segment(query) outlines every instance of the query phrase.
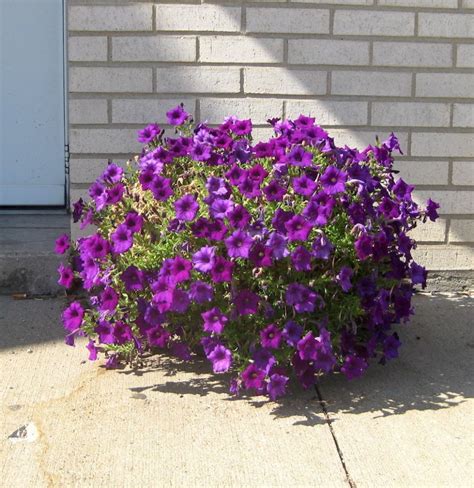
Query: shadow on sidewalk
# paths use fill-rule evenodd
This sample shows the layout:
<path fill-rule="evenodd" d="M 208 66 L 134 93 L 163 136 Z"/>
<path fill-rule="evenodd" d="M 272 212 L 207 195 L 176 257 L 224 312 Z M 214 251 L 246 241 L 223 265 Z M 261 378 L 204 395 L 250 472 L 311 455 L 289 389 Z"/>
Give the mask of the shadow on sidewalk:
<path fill-rule="evenodd" d="M 453 408 L 474 396 L 470 370 L 474 345 L 471 322 L 474 310 L 474 299 L 465 296 L 424 295 L 415 297 L 416 314 L 409 324 L 400 325 L 398 329 L 403 346 L 400 351 L 400 357 L 384 366 L 374 363 L 362 379 L 347 381 L 341 374 L 335 374 L 320 381 L 318 388 L 325 407 L 333 420 L 337 420 L 336 413 L 373 413 L 374 418 L 402 414 L 411 410 L 433 410 Z M 152 373 L 158 369 L 171 379 L 165 383 L 130 389 L 135 393 L 155 391 L 183 396 L 218 394 L 226 401 L 247 401 L 257 408 L 263 406 L 269 400 L 259 396 L 234 398 L 227 396 L 230 375 L 215 375 L 210 372 L 210 367 L 206 360 L 200 358 L 188 363 L 178 363 L 170 358 L 160 356 L 158 363 L 147 368 L 134 370 L 123 370 L 119 373 L 141 375 Z M 321 403 L 315 390 L 303 391 L 296 385 L 292 385 L 292 390 L 288 396 L 275 402 L 271 413 L 277 418 L 302 417 L 293 424 L 314 426 L 325 422 Z"/>

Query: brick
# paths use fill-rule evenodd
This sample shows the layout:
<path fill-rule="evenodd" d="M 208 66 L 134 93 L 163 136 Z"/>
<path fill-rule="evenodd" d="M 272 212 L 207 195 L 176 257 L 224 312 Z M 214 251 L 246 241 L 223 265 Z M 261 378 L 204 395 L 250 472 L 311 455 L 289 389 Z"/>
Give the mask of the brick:
<path fill-rule="evenodd" d="M 311 39 L 288 40 L 288 51 L 289 63 L 298 64 L 316 64 L 339 65 L 365 65 L 369 64 L 369 43 L 364 41 L 354 41 Z"/>
<path fill-rule="evenodd" d="M 182 97 L 178 99 L 118 99 L 112 100 L 112 123 L 134 123 L 147 124 L 152 122 L 156 122 L 160 124 L 167 124 L 166 112 L 181 103 L 184 103 L 185 108 L 189 113 L 194 114 L 196 104 L 195 99 L 185 98 Z"/>
<path fill-rule="evenodd" d="M 76 159 L 74 158 L 70 160 L 70 178 L 71 184 L 89 184 L 96 180 L 103 172 L 107 165 L 107 161 L 100 159 Z"/>
<path fill-rule="evenodd" d="M 202 99 L 200 103 L 201 113 L 201 120 L 206 120 L 212 124 L 220 123 L 231 113 L 240 118 L 251 118 L 254 124 L 266 124 L 267 119 L 282 116 L 282 101 L 275 99 L 257 99 L 253 98 L 235 99 L 211 99 Z"/>
<path fill-rule="evenodd" d="M 410 96 L 411 92 L 411 74 L 407 73 L 347 71 L 333 71 L 332 76 L 331 93 L 341 95 L 355 95 L 378 96 Z"/>
<path fill-rule="evenodd" d="M 156 73 L 156 88 L 158 93 L 239 93 L 240 89 L 240 69 L 228 67 L 194 67 L 181 67 L 157 68 Z"/>
<path fill-rule="evenodd" d="M 415 29 L 415 16 L 413 12 L 386 12 L 362 10 L 336 10 L 334 20 L 334 33 L 339 34 L 362 35 L 405 36 L 414 35 Z"/>
<path fill-rule="evenodd" d="M 460 243 L 465 242 L 474 242 L 474 220 L 470 219 L 452 219 L 450 225 L 448 241 L 450 242 Z"/>
<path fill-rule="evenodd" d="M 331 129 L 329 135 L 335 139 L 336 145 L 341 146 L 347 145 L 352 148 L 358 148 L 360 151 L 369 145 L 375 144 L 377 134 L 381 141 L 387 139 L 391 132 L 387 131 L 366 130 L 352 129 Z M 407 147 L 408 134 L 405 132 L 397 132 L 397 136 L 401 147 L 404 153 Z"/>
<path fill-rule="evenodd" d="M 286 68 L 263 68 L 253 67 L 244 69 L 244 93 L 266 93 L 289 95 L 315 95 L 326 94 L 327 90 L 327 73 L 323 71 L 315 71 L 293 70 Z"/>
<path fill-rule="evenodd" d="M 417 185 L 448 185 L 449 164 L 448 161 L 422 161 L 400 160 L 395 160 L 394 167 L 395 169 L 401 172 L 397 175 L 404 179 L 407 183 Z"/>
<path fill-rule="evenodd" d="M 464 97 L 468 98 L 472 96 L 474 83 L 474 75 L 470 74 L 455 73 L 418 73 L 416 76 L 416 96 L 435 97 Z"/>
<path fill-rule="evenodd" d="M 211 31 L 234 32 L 240 31 L 241 25 L 241 11 L 240 7 L 236 7 L 217 5 L 156 5 L 156 29 L 159 31 Z"/>
<path fill-rule="evenodd" d="M 454 247 L 452 246 L 419 246 L 413 253 L 414 259 L 429 270 L 444 270 L 453 271 L 472 270 L 472 264 L 474 261 L 474 248 L 465 246 Z"/>
<path fill-rule="evenodd" d="M 474 214 L 474 192 L 470 191 L 448 190 L 417 190 L 413 195 L 416 202 L 422 205 L 426 205 L 427 200 L 430 198 L 441 205 L 438 211 L 441 214 Z"/>
<path fill-rule="evenodd" d="M 329 11 L 318 9 L 300 9 L 294 7 L 290 8 L 247 8 L 247 20 L 246 31 L 250 33 L 254 32 L 263 33 L 289 33 L 294 34 L 298 33 L 321 34 L 325 34 L 329 33 Z"/>
<path fill-rule="evenodd" d="M 445 241 L 446 229 L 446 219 L 437 219 L 437 221 L 433 222 L 429 220 L 425 223 L 421 223 L 416 227 L 409 232 L 409 236 L 413 239 L 420 243 L 424 242 L 428 242 L 441 243 Z"/>
<path fill-rule="evenodd" d="M 437 8 L 458 8 L 458 0 L 378 0 L 378 5 L 383 6 L 389 6 L 412 7 Z"/>
<path fill-rule="evenodd" d="M 355 125 L 366 125 L 368 115 L 367 102 L 345 101 L 313 100 L 288 100 L 286 107 L 286 116 L 290 118 L 297 118 L 300 114 L 309 115 L 315 117 L 318 124 L 326 126 Z"/>
<path fill-rule="evenodd" d="M 437 67 L 450 67 L 452 64 L 452 48 L 450 44 L 431 43 L 421 43 L 413 42 L 409 43 L 403 42 L 374 42 L 373 51 L 373 64 L 383 66 Z"/>
<path fill-rule="evenodd" d="M 457 46 L 457 67 L 474 67 L 474 44 L 462 44 Z"/>
<path fill-rule="evenodd" d="M 426 103 L 404 102 L 374 102 L 372 106 L 372 124 L 384 126 L 407 126 L 432 127 L 449 126 L 450 122 L 450 104 L 446 103 Z"/>
<path fill-rule="evenodd" d="M 456 37 L 470 37 L 474 36 L 474 15 L 463 13 L 456 14 L 438 13 L 426 13 L 420 12 L 418 19 L 418 36 L 437 37 Z"/>
<path fill-rule="evenodd" d="M 474 185 L 474 161 L 454 161 L 453 164 L 453 171 L 452 180 L 454 185 Z"/>
<path fill-rule="evenodd" d="M 153 90 L 152 81 L 152 69 L 144 68 L 109 68 L 99 67 L 95 68 L 89 67 L 72 67 L 69 71 L 69 92 L 150 92 Z"/>
<path fill-rule="evenodd" d="M 68 12 L 69 30 L 88 31 L 148 31 L 152 29 L 152 5 L 138 4 L 140 5 L 121 6 L 117 5 L 103 6 L 70 6 Z"/>
<path fill-rule="evenodd" d="M 200 38 L 200 61 L 205 62 L 247 63 L 277 63 L 283 61 L 283 39 L 268 39 L 243 37 L 225 36 L 220 37 L 216 36 L 204 36 Z"/>
<path fill-rule="evenodd" d="M 92 61 L 107 61 L 107 37 L 69 37 L 68 42 L 68 55 L 69 61 L 77 61 L 81 62 Z"/>
<path fill-rule="evenodd" d="M 290 2 L 299 3 L 325 4 L 338 5 L 373 5 L 375 0 L 290 0 Z"/>
<path fill-rule="evenodd" d="M 258 142 L 259 141 L 267 141 L 271 138 L 275 136 L 275 134 L 272 128 L 270 127 L 257 127 L 252 130 L 252 135 L 254 142 L 254 144 Z"/>
<path fill-rule="evenodd" d="M 474 10 L 474 0 L 462 0 L 462 7 L 465 8 L 473 8 Z"/>
<path fill-rule="evenodd" d="M 107 107 L 107 101 L 102 99 L 71 99 L 69 102 L 69 122 L 72 124 L 93 124 L 106 123 L 108 122 Z"/>
<path fill-rule="evenodd" d="M 453 104 L 453 127 L 474 127 L 474 104 Z"/>
<path fill-rule="evenodd" d="M 196 37 L 170 36 L 142 37 L 131 37 L 127 36 L 113 38 L 112 43 L 112 59 L 115 61 L 148 61 L 171 62 L 187 62 L 196 60 Z"/>
<path fill-rule="evenodd" d="M 126 154 L 137 153 L 141 150 L 141 146 L 136 139 L 136 129 L 81 129 L 75 128 L 70 130 L 70 147 L 71 153 L 84 154 Z"/>
<path fill-rule="evenodd" d="M 457 157 L 470 157 L 474 152 L 474 139 L 471 134 L 465 133 L 452 133 L 434 132 L 428 133 L 418 132 L 412 134 L 412 139 L 411 152 L 413 156 Z"/>

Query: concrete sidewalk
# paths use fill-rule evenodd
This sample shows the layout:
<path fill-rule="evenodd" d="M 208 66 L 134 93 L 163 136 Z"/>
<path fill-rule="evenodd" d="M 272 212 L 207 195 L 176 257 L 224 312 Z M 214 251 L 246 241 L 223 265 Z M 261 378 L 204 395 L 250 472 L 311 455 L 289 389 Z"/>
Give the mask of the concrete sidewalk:
<path fill-rule="evenodd" d="M 424 295 L 416 298 L 417 314 L 409 326 L 400 326 L 401 358 L 383 367 L 375 364 L 362 380 L 348 382 L 337 376 L 324 379 L 316 391 L 295 391 L 292 396 L 274 404 L 261 398 L 229 400 L 226 378 L 209 374 L 209 367 L 200 361 L 184 365 L 165 358 L 136 372 L 130 370 L 106 371 L 99 363 L 88 363 L 85 348 L 64 346 L 59 319 L 62 299 L 15 301 L 8 297 L 0 297 L 0 373 L 1 377 L 0 462 L 1 486 L 10 487 L 220 487 L 463 487 L 473 484 L 472 450 L 473 389 L 470 380 L 472 368 L 474 300 L 466 296 Z M 24 440 L 8 438 L 20 427 L 29 424 L 28 435 Z"/>

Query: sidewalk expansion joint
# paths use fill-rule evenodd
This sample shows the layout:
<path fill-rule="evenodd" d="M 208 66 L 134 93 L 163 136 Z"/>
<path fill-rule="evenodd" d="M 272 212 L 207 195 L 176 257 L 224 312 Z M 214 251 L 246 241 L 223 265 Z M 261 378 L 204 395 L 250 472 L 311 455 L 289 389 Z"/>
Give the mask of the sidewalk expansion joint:
<path fill-rule="evenodd" d="M 324 414 L 327 423 L 332 437 L 343 469 L 346 477 L 346 479 L 350 488 L 357 488 L 355 483 L 352 479 L 350 475 L 347 467 L 345 463 L 342 451 L 340 447 L 334 430 L 332 424 L 325 402 L 319 389 L 317 385 L 315 385 L 315 389 L 318 397 L 319 402 Z"/>

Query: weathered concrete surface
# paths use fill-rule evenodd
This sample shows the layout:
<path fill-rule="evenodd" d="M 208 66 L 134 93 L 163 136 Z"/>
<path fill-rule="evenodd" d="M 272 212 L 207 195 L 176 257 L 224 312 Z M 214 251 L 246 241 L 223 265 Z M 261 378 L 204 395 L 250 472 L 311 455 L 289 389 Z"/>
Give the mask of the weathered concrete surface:
<path fill-rule="evenodd" d="M 350 475 L 358 488 L 379 486 L 390 487 L 462 487 L 471 485 L 474 478 L 473 451 L 474 390 L 472 381 L 474 342 L 474 299 L 467 296 L 426 296 L 416 299 L 416 313 L 409 325 L 402 326 L 400 335 L 403 343 L 398 360 L 388 363 L 385 367 L 374 365 L 363 379 L 349 383 L 340 378 L 325 379 L 318 388 L 326 402 L 333 429 Z"/>
<path fill-rule="evenodd" d="M 279 403 L 270 403 L 258 398 L 230 400 L 227 395 L 227 379 L 209 374 L 205 364 L 183 365 L 162 357 L 161 363 L 134 373 L 130 370 L 106 371 L 97 363 L 87 362 L 83 344 L 71 349 L 63 344 L 58 318 L 62 300 L 14 301 L 7 297 L 0 297 L 0 469 L 2 484 L 7 487 L 126 487 L 130 486 L 231 487 L 336 487 L 349 485 L 329 426 L 315 392 L 295 392 L 294 396 Z M 319 388 L 333 421 L 331 425 L 350 477 L 358 487 L 390 486 L 397 487 L 456 487 L 469 485 L 472 473 L 472 391 L 468 372 L 473 342 L 471 330 L 473 298 L 423 297 L 417 299 L 418 317 L 401 331 L 404 348 L 400 359 L 384 367 L 375 365 L 364 379 L 348 383 L 336 377 L 326 379 Z M 7 436 L 31 421 L 39 432 L 36 440 L 13 443 Z"/>
<path fill-rule="evenodd" d="M 0 294 L 17 293 L 40 294 L 47 294 L 59 292 L 57 269 L 61 258 L 54 254 L 54 243 L 57 237 L 61 234 L 70 232 L 70 226 L 69 217 L 63 213 L 54 215 L 0 215 Z"/>
<path fill-rule="evenodd" d="M 319 486 L 346 487 L 345 475 L 329 429 L 314 391 L 301 394 L 277 407 L 265 401 L 229 400 L 226 382 L 208 373 L 209 369 L 198 364 L 192 367 L 175 365 L 167 360 L 155 369 L 146 369 L 134 375 L 130 370 L 106 371 L 97 364 L 85 362 L 86 351 L 83 347 L 69 348 L 61 340 L 37 344 L 38 337 L 33 335 L 29 344 L 7 340 L 8 347 L 0 350 L 0 370 L 2 375 L 0 437 L 0 469 L 5 487 L 109 487 L 154 486 L 203 487 Z M 40 310 L 33 314 L 34 307 L 24 308 L 28 301 L 11 302 L 7 297 L 0 297 L 1 322 L 0 343 L 12 332 L 19 337 L 15 329 L 20 327 L 28 337 L 30 325 L 43 317 L 42 326 L 60 331 L 57 318 L 52 320 L 49 302 L 59 311 L 60 300 L 43 301 Z M 7 437 L 27 422 L 33 422 L 40 433 L 37 441 L 12 443 Z"/>

